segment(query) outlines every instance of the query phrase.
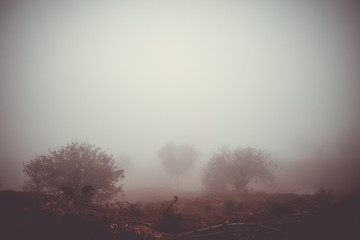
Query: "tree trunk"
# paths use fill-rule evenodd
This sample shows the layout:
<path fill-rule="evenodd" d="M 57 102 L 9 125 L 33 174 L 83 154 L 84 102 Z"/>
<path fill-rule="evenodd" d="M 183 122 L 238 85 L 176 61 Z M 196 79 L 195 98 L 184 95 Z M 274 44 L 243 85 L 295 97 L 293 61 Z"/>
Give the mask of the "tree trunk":
<path fill-rule="evenodd" d="M 180 175 L 177 175 L 177 189 L 179 192 L 180 188 Z"/>

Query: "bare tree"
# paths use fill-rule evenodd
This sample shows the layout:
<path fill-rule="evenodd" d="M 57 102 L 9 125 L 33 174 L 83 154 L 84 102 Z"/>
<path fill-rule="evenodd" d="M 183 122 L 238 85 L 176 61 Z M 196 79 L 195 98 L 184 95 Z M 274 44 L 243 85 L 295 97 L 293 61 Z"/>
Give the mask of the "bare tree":
<path fill-rule="evenodd" d="M 185 143 L 178 146 L 171 142 L 162 147 L 158 152 L 158 157 L 162 163 L 165 168 L 169 173 L 177 178 L 178 186 L 179 187 L 180 176 L 186 172 L 193 167 L 195 163 L 198 159 L 199 155 L 194 146 Z"/>
<path fill-rule="evenodd" d="M 222 148 L 218 153 L 214 153 L 208 164 L 204 170 L 203 183 L 208 190 L 213 191 L 223 191 L 232 188 L 239 190 L 245 189 L 249 182 L 255 179 L 263 181 L 271 181 L 273 178 L 269 167 L 273 162 L 269 153 L 252 148 L 241 148 L 231 151 L 227 148 Z"/>
<path fill-rule="evenodd" d="M 118 181 L 124 177 L 124 171 L 116 166 L 112 155 L 109 155 L 99 148 L 87 143 L 72 142 L 72 143 L 56 151 L 51 151 L 46 155 L 41 155 L 32 160 L 28 163 L 24 164 L 24 171 L 30 179 L 24 182 L 23 188 L 26 190 L 42 192 L 55 195 L 62 193 L 67 197 L 78 199 L 86 199 L 88 202 L 93 196 L 97 199 L 108 199 L 117 193 L 121 191 L 121 185 L 117 185 Z"/>
<path fill-rule="evenodd" d="M 230 180 L 229 178 L 231 151 L 227 148 L 223 148 L 218 152 L 213 154 L 212 158 L 211 159 L 204 170 L 203 179 L 203 183 L 208 190 L 215 191 L 224 191 L 228 188 L 228 184 Z"/>

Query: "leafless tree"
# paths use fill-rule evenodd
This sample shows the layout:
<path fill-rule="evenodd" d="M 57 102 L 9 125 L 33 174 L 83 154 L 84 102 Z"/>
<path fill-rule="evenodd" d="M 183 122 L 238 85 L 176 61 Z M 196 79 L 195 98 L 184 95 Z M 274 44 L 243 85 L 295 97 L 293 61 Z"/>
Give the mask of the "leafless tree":
<path fill-rule="evenodd" d="M 223 191 L 232 188 L 239 190 L 245 189 L 249 182 L 255 179 L 263 181 L 272 181 L 273 178 L 269 167 L 274 163 L 271 159 L 271 155 L 263 151 L 252 148 L 240 148 L 232 151 L 225 147 L 218 152 L 214 153 L 208 164 L 204 170 L 203 183 L 206 188 L 211 191 Z"/>
<path fill-rule="evenodd" d="M 72 143 L 55 151 L 49 151 L 49 154 L 40 155 L 24 165 L 24 171 L 30 179 L 24 182 L 23 188 L 26 190 L 42 192 L 55 195 L 62 193 L 68 197 L 81 199 L 86 194 L 90 195 L 86 198 L 88 201 L 95 191 L 94 197 L 99 200 L 104 199 L 108 199 L 117 193 L 121 191 L 121 185 L 117 185 L 118 181 L 124 177 L 124 171 L 115 165 L 113 156 L 108 154 L 99 148 L 87 143 L 72 142 Z"/>

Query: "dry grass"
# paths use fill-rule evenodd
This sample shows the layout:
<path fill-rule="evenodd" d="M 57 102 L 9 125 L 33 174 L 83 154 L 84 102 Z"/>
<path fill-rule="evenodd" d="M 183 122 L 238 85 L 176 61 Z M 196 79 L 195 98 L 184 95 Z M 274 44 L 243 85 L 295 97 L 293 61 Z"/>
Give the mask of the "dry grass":
<path fill-rule="evenodd" d="M 321 239 L 325 236 L 337 236 L 332 231 L 346 235 L 360 229 L 360 222 L 356 219 L 360 214 L 358 198 L 342 198 L 329 192 L 319 191 L 316 195 L 279 194 L 268 194 L 263 192 L 247 191 L 228 191 L 228 192 L 208 194 L 195 194 L 177 198 L 170 197 L 167 201 L 158 201 L 145 204 L 134 204 L 123 201 L 109 204 L 94 204 L 80 205 L 73 202 L 56 199 L 44 195 L 22 192 L 0 192 L 0 226 L 2 230 L 0 234 L 12 236 L 3 239 L 121 239 L 174 239 L 187 232 L 188 238 L 197 239 L 195 234 L 202 234 L 211 240 L 215 235 L 219 239 L 270 239 L 274 237 L 278 239 L 295 239 L 298 235 L 310 240 L 314 236 Z M 278 233 L 286 232 L 291 238 L 286 238 Z M 204 229 L 198 233 L 190 231 Z M 226 226 L 232 226 L 229 230 L 225 230 Z M 209 226 L 217 226 L 212 230 Z"/>

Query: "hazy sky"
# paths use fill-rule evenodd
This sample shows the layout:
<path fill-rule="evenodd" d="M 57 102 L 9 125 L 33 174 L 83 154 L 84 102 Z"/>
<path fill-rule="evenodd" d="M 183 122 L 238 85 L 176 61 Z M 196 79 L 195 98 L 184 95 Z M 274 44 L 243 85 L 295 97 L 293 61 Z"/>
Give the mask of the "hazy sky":
<path fill-rule="evenodd" d="M 352 84 L 358 75 L 354 29 L 342 6 L 331 1 L 172 1 L 42 1 L 31 0 L 2 3 L 0 22 L 0 143 L 1 161 L 0 182 L 8 184 L 10 176 L 21 176 L 21 163 L 47 151 L 68 144 L 73 140 L 88 141 L 116 155 L 125 154 L 131 156 L 134 169 L 161 168 L 156 151 L 169 141 L 194 144 L 202 156 L 201 161 L 206 162 L 211 153 L 224 145 L 232 147 L 249 146 L 267 150 L 280 159 L 294 158 L 334 138 L 351 124 L 357 93 Z"/>

